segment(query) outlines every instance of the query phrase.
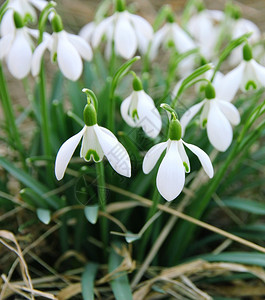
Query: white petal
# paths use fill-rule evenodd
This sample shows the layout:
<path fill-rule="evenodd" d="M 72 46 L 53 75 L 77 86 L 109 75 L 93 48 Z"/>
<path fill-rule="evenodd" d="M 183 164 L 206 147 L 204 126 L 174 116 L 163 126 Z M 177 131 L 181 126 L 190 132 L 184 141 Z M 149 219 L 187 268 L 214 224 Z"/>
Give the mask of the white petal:
<path fill-rule="evenodd" d="M 131 175 L 131 165 L 129 156 L 126 150 L 123 146 L 111 132 L 105 128 L 101 127 L 97 125 L 94 125 L 94 128 L 103 151 L 109 162 L 114 170 L 121 175 L 128 177 L 132 176 Z"/>
<path fill-rule="evenodd" d="M 234 98 L 240 86 L 244 72 L 245 68 L 245 61 L 242 61 L 237 67 L 225 75 L 221 81 L 222 83 L 216 87 L 216 97 L 223 100 L 230 101 Z"/>
<path fill-rule="evenodd" d="M 113 26 L 113 16 L 112 16 L 105 19 L 98 24 L 95 29 L 92 36 L 92 44 L 93 48 L 94 48 L 98 47 L 102 39 L 102 38 L 106 31 L 109 26 Z"/>
<path fill-rule="evenodd" d="M 232 125 L 238 125 L 240 122 L 240 115 L 238 109 L 231 103 L 226 101 L 218 100 L 218 104 L 221 110 L 225 116 L 229 121 Z"/>
<path fill-rule="evenodd" d="M 8 34 L 4 36 L 0 39 L 0 60 L 2 60 L 8 53 L 12 44 L 14 36 L 13 34 Z"/>
<path fill-rule="evenodd" d="M 173 39 L 175 44 L 178 51 L 182 53 L 194 48 L 196 48 L 195 44 L 191 37 L 177 24 L 175 23 L 173 24 L 172 25 L 173 35 Z"/>
<path fill-rule="evenodd" d="M 138 41 L 138 45 L 140 52 L 144 54 L 147 52 L 148 46 L 150 42 L 153 37 L 153 29 L 151 25 L 143 18 L 137 15 L 132 14 L 128 13 L 129 17 L 132 22 L 135 29 L 136 35 Z"/>
<path fill-rule="evenodd" d="M 168 31 L 168 27 L 166 23 L 160 30 L 159 30 L 155 33 L 153 38 L 152 41 L 149 54 L 149 57 L 152 61 L 157 56 L 159 48 L 165 38 Z"/>
<path fill-rule="evenodd" d="M 168 143 L 166 142 L 162 142 L 164 143 L 160 143 L 152 147 L 146 154 L 143 161 L 143 171 L 146 175 L 147 174 L 153 169 L 163 152 L 166 148 Z"/>
<path fill-rule="evenodd" d="M 132 26 L 129 21 L 129 19 L 125 16 L 127 15 L 120 15 L 120 16 L 117 21 L 114 35 L 115 47 L 116 50 L 119 55 L 126 59 L 128 59 L 132 58 L 135 53 L 137 49 L 137 42 L 136 35 Z"/>
<path fill-rule="evenodd" d="M 251 63 L 254 69 L 254 71 L 261 86 L 264 87 L 265 85 L 265 67 L 259 64 L 253 59 L 252 58 Z"/>
<path fill-rule="evenodd" d="M 2 38 L 3 37 L 8 34 L 14 34 L 16 29 L 15 26 L 13 16 L 13 12 L 15 12 L 11 9 L 8 9 L 5 13 L 2 18 L 1 23 L 0 30 Z"/>
<path fill-rule="evenodd" d="M 159 192 L 167 201 L 171 201 L 177 197 L 181 192 L 184 186 L 185 180 L 185 170 L 180 156 L 178 150 L 177 141 L 171 141 L 171 143 L 164 158 L 163 159 L 160 166 L 158 170 L 156 181 L 157 187 Z"/>
<path fill-rule="evenodd" d="M 82 57 L 83 58 L 88 61 L 89 61 L 92 59 L 93 55 L 92 50 L 90 46 L 82 37 L 72 34 L 68 34 L 69 41 L 70 41 L 77 50 Z"/>
<path fill-rule="evenodd" d="M 199 103 L 194 105 L 187 110 L 183 115 L 180 120 L 181 125 L 182 129 L 182 136 L 184 136 L 186 127 L 193 117 L 197 114 L 204 104 L 206 100 L 203 100 L 203 101 Z"/>
<path fill-rule="evenodd" d="M 49 39 L 45 39 L 42 43 L 37 46 L 34 52 L 32 57 L 31 68 L 32 74 L 33 76 L 37 76 L 39 74 L 41 65 L 41 61 L 45 51 L 47 49 L 49 41 Z"/>
<path fill-rule="evenodd" d="M 87 126 L 83 137 L 82 144 L 80 152 L 80 157 L 85 158 L 83 159 L 89 162 L 92 158 L 94 162 L 98 162 L 102 160 L 104 156 L 104 154 L 99 142 L 95 131 L 94 126 Z"/>
<path fill-rule="evenodd" d="M 8 68 L 11 74 L 18 79 L 21 79 L 27 76 L 30 71 L 31 66 L 32 52 L 31 48 L 24 34 L 23 29 L 24 28 L 20 29 L 17 29 L 15 38 L 7 56 L 7 62 Z"/>
<path fill-rule="evenodd" d="M 255 60 L 251 59 L 253 60 L 247 61 L 245 63 L 245 67 L 243 76 L 241 82 L 240 87 L 241 91 L 245 92 L 249 90 L 250 89 L 256 89 L 260 87 L 260 82 L 259 82 L 255 72 L 254 67 L 252 63 Z M 257 85 L 255 86 L 249 85 L 251 86 L 247 87 L 248 83 L 250 82 L 252 81 Z"/>
<path fill-rule="evenodd" d="M 58 65 L 64 76 L 71 80 L 76 81 L 81 75 L 83 68 L 82 61 L 80 56 L 78 52 L 73 45 L 69 42 L 65 32 L 62 31 L 58 33 L 58 44 L 57 53 Z"/>
<path fill-rule="evenodd" d="M 138 103 L 137 110 L 139 118 L 139 122 L 136 126 L 141 126 L 146 134 L 147 135 L 152 138 L 153 138 L 157 137 L 161 130 L 162 124 L 161 116 L 156 108 L 152 99 L 149 95 L 147 95 L 143 90 L 137 92 L 138 94 Z"/>
<path fill-rule="evenodd" d="M 230 145 L 232 141 L 233 135 L 232 127 L 227 119 L 221 111 L 218 106 L 214 101 L 215 100 L 210 100 L 210 108 L 208 116 L 207 125 L 207 134 L 210 142 L 217 150 L 222 151 L 226 151 L 227 149 Z"/>
<path fill-rule="evenodd" d="M 214 173 L 213 167 L 211 161 L 209 157 L 203 150 L 196 146 L 191 144 L 186 143 L 183 141 L 182 141 L 184 145 L 192 151 L 198 158 L 203 168 L 207 175 L 211 178 L 213 177 Z"/>
<path fill-rule="evenodd" d="M 132 118 L 129 113 L 130 106 L 132 101 L 132 97 L 133 97 L 137 96 L 133 93 L 131 95 L 124 100 L 123 101 L 120 108 L 121 113 L 122 117 L 127 124 L 132 127 L 136 127 L 136 124 Z"/>
<path fill-rule="evenodd" d="M 85 125 L 82 130 L 78 133 L 63 143 L 63 144 L 60 148 L 57 154 L 55 162 L 55 173 L 57 180 L 61 180 L 63 177 L 68 164 L 73 154 L 83 135 L 86 129 Z"/>
<path fill-rule="evenodd" d="M 47 1 L 43 0 L 29 0 L 29 3 L 30 1 L 32 5 L 35 6 L 38 10 L 42 11 L 48 3 Z"/>
<path fill-rule="evenodd" d="M 79 33 L 79 35 L 83 38 L 88 42 L 90 43 L 92 39 L 92 36 L 96 27 L 95 22 L 91 22 L 87 24 L 83 27 L 81 29 Z"/>
<path fill-rule="evenodd" d="M 190 164 L 189 159 L 187 155 L 183 145 L 183 141 L 181 140 L 177 142 L 178 144 L 178 150 L 183 163 L 184 164 L 184 162 L 187 166 L 184 165 L 186 174 L 187 173 L 191 172 L 190 171 Z M 188 170 L 186 170 L 186 168 L 187 167 Z"/>

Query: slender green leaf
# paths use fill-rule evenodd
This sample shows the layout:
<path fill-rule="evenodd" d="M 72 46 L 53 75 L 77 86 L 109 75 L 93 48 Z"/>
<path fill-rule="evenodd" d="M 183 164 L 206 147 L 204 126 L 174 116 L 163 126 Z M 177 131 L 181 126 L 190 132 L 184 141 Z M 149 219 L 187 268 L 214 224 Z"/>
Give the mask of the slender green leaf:
<path fill-rule="evenodd" d="M 94 263 L 88 263 L 86 266 L 81 278 L 82 294 L 84 300 L 94 300 L 94 283 L 98 268 L 98 264 Z"/>
<path fill-rule="evenodd" d="M 251 213 L 260 215 L 264 215 L 265 213 L 265 204 L 263 203 L 247 199 L 236 197 L 232 197 L 234 198 L 230 198 L 222 200 L 222 201 L 225 205 L 226 206 Z"/>

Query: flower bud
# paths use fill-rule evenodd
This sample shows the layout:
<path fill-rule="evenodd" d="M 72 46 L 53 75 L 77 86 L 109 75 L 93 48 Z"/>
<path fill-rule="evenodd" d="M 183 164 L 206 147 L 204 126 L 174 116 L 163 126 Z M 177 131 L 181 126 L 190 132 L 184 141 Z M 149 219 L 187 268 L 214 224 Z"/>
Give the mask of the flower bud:
<path fill-rule="evenodd" d="M 123 0 L 116 0 L 116 11 L 121 12 L 123 12 L 125 10 L 126 6 L 125 1 Z"/>
<path fill-rule="evenodd" d="M 15 26 L 17 29 L 24 27 L 24 22 L 22 17 L 19 13 L 15 11 L 13 15 Z"/>
<path fill-rule="evenodd" d="M 169 139 L 172 140 L 180 140 L 181 138 L 181 125 L 179 121 L 179 120 L 172 118 L 174 119 L 170 121 L 169 128 Z"/>
<path fill-rule="evenodd" d="M 205 87 L 205 97 L 208 99 L 214 99 L 216 97 L 215 90 L 212 84 L 209 82 Z"/>
<path fill-rule="evenodd" d="M 52 19 L 51 24 L 52 22 L 52 27 L 54 32 L 61 32 L 63 29 L 63 25 L 61 17 L 57 14 L 56 13 Z"/>
<path fill-rule="evenodd" d="M 250 61 L 252 58 L 252 50 L 249 44 L 247 43 L 246 43 L 243 48 L 243 57 L 245 61 Z"/>
<path fill-rule="evenodd" d="M 92 126 L 96 124 L 97 124 L 97 114 L 94 105 L 91 103 L 89 103 L 85 106 L 83 114 L 85 124 L 88 126 Z"/>
<path fill-rule="evenodd" d="M 139 91 L 143 90 L 143 88 L 142 83 L 139 77 L 137 76 L 135 76 L 133 80 L 132 86 L 133 84 L 133 90 L 135 91 Z"/>

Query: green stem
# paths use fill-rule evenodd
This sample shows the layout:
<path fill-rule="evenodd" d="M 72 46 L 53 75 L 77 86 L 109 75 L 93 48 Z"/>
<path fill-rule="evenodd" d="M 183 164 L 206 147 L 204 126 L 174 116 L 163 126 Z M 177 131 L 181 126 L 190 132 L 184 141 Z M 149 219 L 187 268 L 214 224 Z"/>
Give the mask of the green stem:
<path fill-rule="evenodd" d="M 0 91 L 2 102 L 2 104 L 5 116 L 6 122 L 6 126 L 8 133 L 10 141 L 11 139 L 12 144 L 16 145 L 17 149 L 19 152 L 24 169 L 26 169 L 25 156 L 24 152 L 24 148 L 21 142 L 20 135 L 19 133 L 16 125 L 14 112 L 12 106 L 12 105 L 5 78 L 2 66 L 0 63 L 0 85 L 1 89 Z"/>
<path fill-rule="evenodd" d="M 97 179 L 98 187 L 97 185 L 98 192 L 99 206 L 101 211 L 106 212 L 106 196 L 105 183 L 104 166 L 103 162 L 98 162 L 100 163 L 96 163 L 96 167 Z M 106 256 L 106 251 L 108 240 L 108 225 L 107 220 L 104 216 L 100 219 L 101 221 L 100 225 L 101 229 L 101 237 L 104 244 L 104 250 Z"/>
<path fill-rule="evenodd" d="M 113 132 L 115 131 L 115 121 L 114 123 L 115 115 L 115 102 L 114 93 L 111 93 L 110 96 L 109 100 L 109 104 L 108 123 L 108 129 Z M 111 78 L 113 78 L 115 71 L 116 53 L 115 55 L 114 40 L 112 43 L 112 48 L 110 61 L 109 66 L 109 74 Z"/>

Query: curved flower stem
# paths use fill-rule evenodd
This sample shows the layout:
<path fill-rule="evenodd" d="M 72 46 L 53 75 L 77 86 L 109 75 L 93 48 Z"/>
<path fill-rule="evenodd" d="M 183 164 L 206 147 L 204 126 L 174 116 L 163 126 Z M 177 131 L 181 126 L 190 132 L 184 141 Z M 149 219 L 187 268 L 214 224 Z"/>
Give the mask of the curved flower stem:
<path fill-rule="evenodd" d="M 96 163 L 97 185 L 99 204 L 100 210 L 104 212 L 106 212 L 106 197 L 105 184 L 105 180 L 104 167 L 103 162 L 98 162 L 100 163 Z M 104 251 L 106 251 L 108 240 L 108 225 L 107 220 L 104 216 L 100 219 L 101 221 L 100 226 L 101 230 L 101 234 L 102 240 L 104 244 Z"/>
<path fill-rule="evenodd" d="M 109 106 L 108 121 L 107 119 L 108 125 L 108 129 L 113 132 L 115 131 L 115 121 L 114 123 L 115 115 L 115 100 L 114 93 L 111 92 L 110 94 L 109 101 Z M 114 46 L 114 41 L 112 41 L 112 47 L 110 60 L 109 67 L 109 76 L 113 79 L 115 72 L 115 68 L 116 56 Z"/>
<path fill-rule="evenodd" d="M 2 103 L 3 108 L 6 121 L 6 125 L 9 137 L 9 138 L 15 146 L 16 145 L 18 151 L 20 155 L 21 160 L 23 164 L 24 169 L 26 169 L 25 156 L 24 152 L 24 148 L 21 142 L 20 135 L 16 125 L 14 113 L 11 102 L 10 96 L 8 92 L 7 84 L 5 78 L 2 66 L 0 63 L 0 88 L 1 86 L 0 92 Z"/>

